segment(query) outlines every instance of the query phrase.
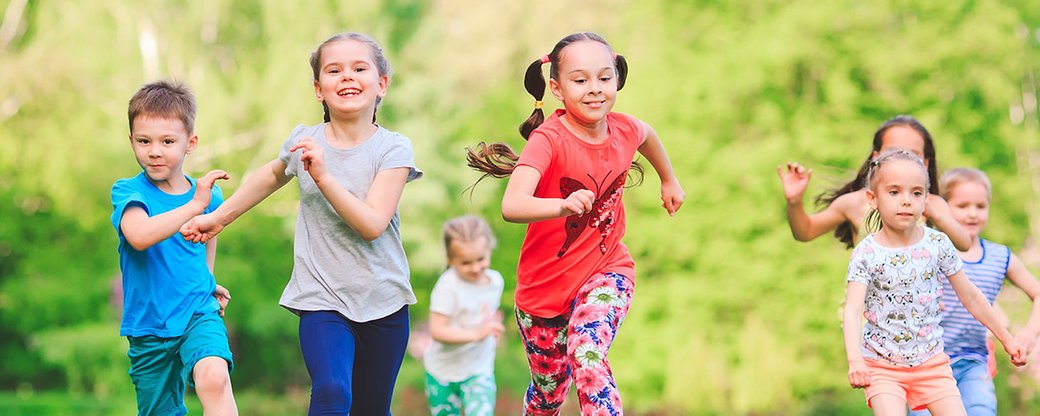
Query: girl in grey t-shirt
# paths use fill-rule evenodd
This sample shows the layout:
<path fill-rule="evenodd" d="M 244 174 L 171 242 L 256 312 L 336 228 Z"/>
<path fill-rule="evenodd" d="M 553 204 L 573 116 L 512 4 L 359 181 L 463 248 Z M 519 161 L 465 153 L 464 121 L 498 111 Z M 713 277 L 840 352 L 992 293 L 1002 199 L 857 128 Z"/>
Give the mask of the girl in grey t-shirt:
<path fill-rule="evenodd" d="M 192 219 L 181 229 L 184 237 L 194 241 L 205 241 L 296 176 L 300 190 L 300 209 L 294 237 L 294 268 L 279 303 L 300 316 L 300 346 L 312 383 L 310 414 L 388 415 L 394 386 L 407 345 L 409 326 L 407 305 L 416 301 L 409 282 L 409 270 L 400 236 L 398 206 L 405 184 L 423 175 L 415 165 L 410 140 L 375 123 L 376 106 L 388 90 L 390 68 L 378 44 L 369 37 L 352 32 L 329 37 L 311 56 L 315 93 L 325 110 L 325 123 L 312 126 L 297 126 L 284 144 L 278 157 L 260 168 L 215 212 Z"/>

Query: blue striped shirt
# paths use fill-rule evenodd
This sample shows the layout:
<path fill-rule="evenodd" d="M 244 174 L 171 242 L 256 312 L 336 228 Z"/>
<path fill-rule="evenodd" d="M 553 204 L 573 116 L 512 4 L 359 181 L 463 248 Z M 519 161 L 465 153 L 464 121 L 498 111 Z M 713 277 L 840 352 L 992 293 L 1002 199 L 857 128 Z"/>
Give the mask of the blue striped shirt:
<path fill-rule="evenodd" d="M 943 290 L 942 299 L 945 307 L 941 324 L 944 330 L 943 337 L 945 350 L 953 362 L 964 359 L 969 359 L 986 362 L 988 358 L 986 343 L 987 328 L 969 313 L 958 298 L 948 279 L 943 279 Z M 981 259 L 976 262 L 963 261 L 966 275 L 973 284 L 978 287 L 990 304 L 994 302 L 1000 290 L 1006 275 L 1012 251 L 1006 246 L 982 239 L 981 242 L 983 254 Z"/>

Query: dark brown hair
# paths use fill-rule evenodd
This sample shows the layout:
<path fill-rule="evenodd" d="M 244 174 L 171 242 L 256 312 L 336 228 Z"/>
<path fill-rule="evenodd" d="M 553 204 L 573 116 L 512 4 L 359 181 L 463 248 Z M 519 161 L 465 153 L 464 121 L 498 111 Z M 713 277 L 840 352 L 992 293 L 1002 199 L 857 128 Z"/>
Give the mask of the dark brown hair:
<path fill-rule="evenodd" d="M 549 74 L 551 79 L 558 79 L 559 62 L 562 51 L 571 44 L 583 41 L 594 41 L 604 45 L 613 52 L 608 42 L 597 34 L 590 32 L 578 32 L 565 37 L 558 42 L 547 56 L 547 61 L 540 57 L 534 60 L 528 67 L 525 73 L 524 84 L 525 88 L 537 102 L 541 102 L 545 96 L 546 81 L 542 73 L 542 66 L 545 62 L 550 64 Z M 503 178 L 511 174 L 519 157 L 507 144 L 480 142 L 475 149 L 467 147 L 467 166 L 483 173 L 478 182 L 489 176 Z M 531 115 L 518 128 L 525 141 L 535 129 L 545 121 L 545 115 L 540 106 L 536 106 Z M 618 91 L 622 89 L 627 78 L 628 68 L 626 59 L 621 55 L 615 54 L 614 62 L 617 75 Z M 639 163 L 632 161 L 631 169 L 639 173 L 639 177 L 635 184 L 642 182 L 643 168 Z"/>
<path fill-rule="evenodd" d="M 321 57 L 323 49 L 328 45 L 340 41 L 351 40 L 365 44 L 371 49 L 379 75 L 389 77 L 392 71 L 389 63 L 381 47 L 375 40 L 368 36 L 360 33 L 352 32 L 346 32 L 331 36 L 319 45 L 315 51 L 311 53 L 309 62 L 312 69 L 313 77 L 314 81 L 318 81 L 321 69 Z M 328 107 L 326 103 L 322 102 L 324 114 L 323 118 L 326 123 L 331 121 Z M 376 97 L 376 111 L 381 101 L 381 97 Z M 373 124 L 376 120 L 376 116 L 374 111 L 373 116 Z"/>
<path fill-rule="evenodd" d="M 818 196 L 815 201 L 817 206 L 828 206 L 840 196 L 861 190 L 867 185 L 866 181 L 875 152 L 880 152 L 885 133 L 892 127 L 903 126 L 912 128 L 922 136 L 924 143 L 924 158 L 926 162 L 929 181 L 929 193 L 939 195 L 939 189 L 937 175 L 937 166 L 934 143 L 932 137 L 926 128 L 917 120 L 913 117 L 908 115 L 899 115 L 884 122 L 874 133 L 871 152 L 867 156 L 853 180 L 834 190 L 825 192 Z M 846 244 L 846 248 L 852 248 L 855 243 L 854 239 L 856 225 L 846 221 L 839 225 L 834 232 L 834 236 L 840 241 Z"/>
<path fill-rule="evenodd" d="M 188 87 L 179 81 L 171 80 L 160 80 L 142 86 L 131 98 L 128 105 L 128 115 L 130 132 L 132 135 L 134 119 L 140 116 L 147 116 L 177 119 L 182 122 L 189 136 L 193 134 L 196 111 L 196 102 L 193 94 Z"/>

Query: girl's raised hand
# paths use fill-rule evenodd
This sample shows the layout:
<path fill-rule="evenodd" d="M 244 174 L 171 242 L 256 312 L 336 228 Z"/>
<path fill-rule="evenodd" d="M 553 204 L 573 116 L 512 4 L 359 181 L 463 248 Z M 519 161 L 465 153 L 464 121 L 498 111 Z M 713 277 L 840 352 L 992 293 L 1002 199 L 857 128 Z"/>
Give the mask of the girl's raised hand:
<path fill-rule="evenodd" d="M 214 237 L 224 228 L 223 224 L 219 222 L 215 212 L 194 217 L 180 227 L 180 232 L 184 239 L 196 243 L 205 243 Z"/>
<path fill-rule="evenodd" d="M 812 169 L 808 169 L 795 162 L 788 162 L 785 167 L 777 164 L 777 172 L 782 183 L 785 199 L 790 203 L 800 203 L 802 199 L 812 175 Z"/>
<path fill-rule="evenodd" d="M 676 212 L 680 209 L 685 199 L 685 193 L 678 181 L 670 181 L 666 183 L 662 183 L 661 190 L 661 198 L 663 202 L 662 206 L 666 209 L 670 216 L 674 216 Z"/>
<path fill-rule="evenodd" d="M 304 168 L 311 176 L 315 181 L 319 181 L 327 172 L 324 162 L 324 156 L 322 147 L 311 137 L 303 137 L 298 143 L 289 149 L 290 153 L 302 148 L 301 158 Z"/>
<path fill-rule="evenodd" d="M 581 189 L 574 192 L 568 196 L 562 201 L 560 211 L 561 216 L 568 216 L 573 214 L 582 215 L 592 210 L 592 207 L 595 199 L 595 195 L 592 191 L 585 189 Z"/>

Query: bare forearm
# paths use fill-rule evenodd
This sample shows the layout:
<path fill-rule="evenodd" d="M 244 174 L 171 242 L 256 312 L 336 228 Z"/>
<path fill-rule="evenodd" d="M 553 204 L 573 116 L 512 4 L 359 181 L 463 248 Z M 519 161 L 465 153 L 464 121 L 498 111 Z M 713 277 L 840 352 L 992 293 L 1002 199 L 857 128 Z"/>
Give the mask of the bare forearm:
<path fill-rule="evenodd" d="M 643 144 L 639 147 L 639 151 L 649 162 L 658 174 L 662 183 L 665 183 L 677 180 L 674 173 L 672 166 L 663 144 L 656 134 L 651 134 Z"/>
<path fill-rule="evenodd" d="M 278 160 L 273 160 L 260 168 L 246 179 L 240 188 L 230 197 L 214 212 L 221 224 L 226 226 L 251 209 L 286 184 L 291 179 L 284 174 L 285 165 Z"/>
<path fill-rule="evenodd" d="M 460 344 L 478 341 L 486 337 L 477 330 L 467 330 L 460 328 L 449 326 L 442 327 L 431 327 L 431 337 L 438 342 L 449 344 Z"/>
<path fill-rule="evenodd" d="M 153 246 L 177 233 L 182 225 L 193 217 L 203 213 L 206 207 L 200 203 L 193 200 L 180 207 L 151 217 L 146 217 L 146 213 L 142 209 L 137 219 L 130 219 L 125 215 L 120 225 L 121 230 L 128 243 L 136 250 L 142 251 Z"/>
<path fill-rule="evenodd" d="M 504 220 L 515 223 L 529 223 L 558 218 L 569 215 L 569 213 L 564 214 L 561 210 L 563 199 L 555 198 L 540 198 L 529 195 L 507 195 L 503 198 L 502 207 L 502 215 Z"/>
<path fill-rule="evenodd" d="M 1002 344 L 1013 338 L 1008 331 L 1000 322 L 992 307 L 985 298 L 983 294 L 969 281 L 953 286 L 959 299 L 972 316 L 990 330 Z"/>
<path fill-rule="evenodd" d="M 966 251 L 970 249 L 973 243 L 971 235 L 951 216 L 943 216 L 933 220 L 935 226 L 945 233 L 949 237 L 955 248 L 961 251 Z"/>
<path fill-rule="evenodd" d="M 319 188 L 323 194 L 344 222 L 366 240 L 373 240 L 383 233 L 387 228 L 392 216 L 381 215 L 364 201 L 358 198 L 341 186 L 331 181 L 319 183 Z"/>
<path fill-rule="evenodd" d="M 860 316 L 862 316 L 862 307 L 857 308 L 845 306 L 842 328 L 847 359 L 850 362 L 863 360 L 861 349 L 862 337 L 860 321 Z"/>
<path fill-rule="evenodd" d="M 789 225 L 793 237 L 798 241 L 807 242 L 823 234 L 827 230 L 814 230 L 812 218 L 807 214 L 801 201 L 793 202 L 789 201 L 786 205 L 786 212 Z"/>
<path fill-rule="evenodd" d="M 1040 336 L 1040 296 L 1032 299 L 1033 303 L 1032 311 L 1026 325 L 1022 330 L 1027 331 L 1035 336 Z"/>

